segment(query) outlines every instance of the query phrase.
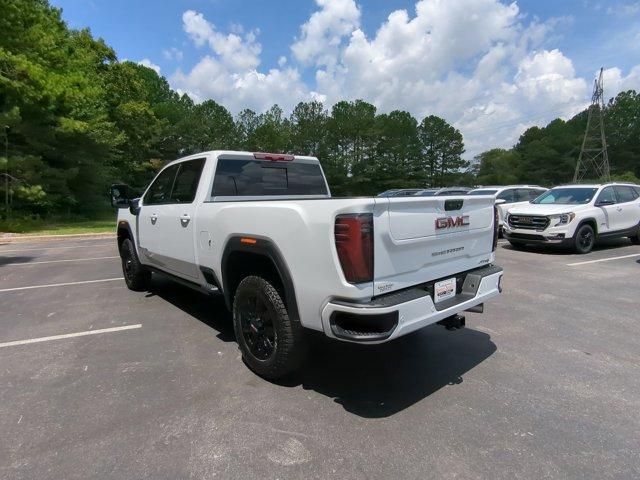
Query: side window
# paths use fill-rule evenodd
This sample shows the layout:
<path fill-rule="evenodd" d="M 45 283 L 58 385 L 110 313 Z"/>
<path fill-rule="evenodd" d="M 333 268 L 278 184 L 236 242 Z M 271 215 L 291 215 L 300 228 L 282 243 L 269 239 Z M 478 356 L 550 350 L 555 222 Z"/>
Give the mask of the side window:
<path fill-rule="evenodd" d="M 513 203 L 516 201 L 515 190 L 513 189 L 507 189 L 500 193 L 497 197 L 497 199 L 501 200 L 505 200 L 505 203 Z"/>
<path fill-rule="evenodd" d="M 599 195 L 596 203 L 613 204 L 617 203 L 617 201 L 615 193 L 614 188 L 610 186 L 603 189 Z"/>
<path fill-rule="evenodd" d="M 200 178 L 205 161 L 204 159 L 197 159 L 183 162 L 179 164 L 179 169 L 174 182 L 173 190 L 171 194 L 171 203 L 190 203 L 194 201 Z"/>
<path fill-rule="evenodd" d="M 528 189 L 522 188 L 516 190 L 515 195 L 516 202 L 525 202 L 530 200 L 530 190 Z"/>
<path fill-rule="evenodd" d="M 156 205 L 168 203 L 170 202 L 170 197 L 176 173 L 178 170 L 179 165 L 177 164 L 169 167 L 162 171 L 156 178 L 147 191 L 143 199 L 143 205 Z"/>
<path fill-rule="evenodd" d="M 637 192 L 631 187 L 627 186 L 615 186 L 615 190 L 621 203 L 630 202 L 636 200 L 638 196 Z"/>
<path fill-rule="evenodd" d="M 529 193 L 529 197 L 528 200 L 533 200 L 537 198 L 539 196 L 543 194 L 546 190 L 540 189 L 530 189 L 528 193 Z"/>

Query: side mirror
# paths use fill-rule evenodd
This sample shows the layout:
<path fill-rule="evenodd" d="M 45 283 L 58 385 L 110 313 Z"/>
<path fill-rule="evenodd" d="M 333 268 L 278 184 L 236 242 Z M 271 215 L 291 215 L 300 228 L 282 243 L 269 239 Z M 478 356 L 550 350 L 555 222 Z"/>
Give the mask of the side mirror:
<path fill-rule="evenodd" d="M 601 200 L 597 202 L 596 202 L 595 206 L 604 206 L 613 205 L 615 202 L 611 200 Z"/>
<path fill-rule="evenodd" d="M 125 184 L 115 184 L 110 186 L 109 191 L 109 195 L 112 206 L 118 208 L 125 208 L 129 207 L 130 198 L 131 198 L 130 194 L 131 190 L 129 186 Z"/>
<path fill-rule="evenodd" d="M 130 200 L 129 201 L 128 205 L 129 207 L 130 213 L 135 216 L 139 215 L 140 209 L 140 198 L 135 198 Z"/>
<path fill-rule="evenodd" d="M 506 201 L 505 199 L 496 199 L 495 202 L 496 205 L 501 205 L 507 202 Z"/>

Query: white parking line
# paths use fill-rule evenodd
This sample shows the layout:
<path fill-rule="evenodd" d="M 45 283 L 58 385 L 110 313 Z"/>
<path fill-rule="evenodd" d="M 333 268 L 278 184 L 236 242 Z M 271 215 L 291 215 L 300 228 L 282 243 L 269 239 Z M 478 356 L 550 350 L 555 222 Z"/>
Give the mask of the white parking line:
<path fill-rule="evenodd" d="M 24 290 L 44 288 L 52 287 L 65 286 L 75 285 L 96 283 L 123 280 L 123 277 L 119 277 L 115 278 L 82 281 L 52 284 L 39 285 L 20 287 L 10 288 L 4 289 L 0 289 L 0 293 L 3 292 L 7 292 Z"/>
<path fill-rule="evenodd" d="M 78 259 L 53 260 L 48 261 L 28 262 L 24 262 L 9 263 L 3 265 L 5 266 L 27 266 L 34 265 L 55 263 L 72 262 L 88 261 L 95 260 L 110 259 L 121 258 L 117 256 L 106 256 L 104 257 L 94 257 Z"/>
<path fill-rule="evenodd" d="M 11 253 L 31 251 L 46 250 L 59 250 L 63 249 L 86 248 L 98 247 L 109 246 L 116 246 L 115 242 L 110 242 L 112 243 L 107 243 L 87 245 L 62 246 L 56 247 L 55 246 L 51 247 L 46 247 L 28 248 L 22 249 L 0 250 L 0 255 L 4 253 Z"/>
<path fill-rule="evenodd" d="M 627 255 L 608 258 L 580 262 L 565 264 L 568 266 L 576 266 L 595 263 L 603 262 L 621 259 L 636 257 L 640 256 L 640 252 L 639 254 L 633 254 Z"/>
<path fill-rule="evenodd" d="M 14 346 L 29 344 L 62 339 L 98 334 L 116 332 L 126 330 L 137 329 L 142 327 L 142 324 L 136 324 L 134 325 L 128 325 L 87 331 L 43 337 L 0 343 L 0 348 Z"/>

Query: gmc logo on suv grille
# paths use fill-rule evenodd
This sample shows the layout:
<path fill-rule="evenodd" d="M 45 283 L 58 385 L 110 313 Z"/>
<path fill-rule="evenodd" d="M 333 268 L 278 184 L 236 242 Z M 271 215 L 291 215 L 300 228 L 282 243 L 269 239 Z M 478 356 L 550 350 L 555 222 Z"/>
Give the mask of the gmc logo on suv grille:
<path fill-rule="evenodd" d="M 469 226 L 469 216 L 465 215 L 466 216 L 449 217 L 445 217 L 439 218 L 435 220 L 435 226 L 436 230 L 443 229 L 459 227 Z"/>

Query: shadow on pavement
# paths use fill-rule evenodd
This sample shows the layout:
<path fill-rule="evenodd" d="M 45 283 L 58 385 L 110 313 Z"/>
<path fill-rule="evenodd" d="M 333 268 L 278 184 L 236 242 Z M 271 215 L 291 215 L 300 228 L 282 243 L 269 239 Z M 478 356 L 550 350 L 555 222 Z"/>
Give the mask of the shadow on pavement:
<path fill-rule="evenodd" d="M 218 332 L 217 337 L 225 342 L 231 342 L 235 340 L 231 315 L 226 309 L 223 297 L 220 295 L 215 295 L 209 296 L 158 275 L 154 275 L 151 287 L 147 296 L 151 296 L 156 295 L 170 303 Z"/>
<path fill-rule="evenodd" d="M 13 256 L 3 257 L 4 256 L 0 257 L 0 266 L 3 266 L 15 263 L 27 263 L 31 262 L 34 258 L 35 257 L 27 256 Z"/>
<path fill-rule="evenodd" d="M 388 417 L 422 400 L 443 387 L 463 383 L 463 375 L 497 351 L 488 334 L 468 328 L 449 332 L 441 326 L 433 325 L 401 338 L 381 345 L 360 345 L 328 339 L 322 333 L 309 331 L 310 354 L 306 363 L 298 374 L 277 384 L 283 387 L 299 387 L 315 391 L 332 399 L 353 414 L 368 418 Z M 222 296 L 208 296 L 155 275 L 148 296 L 157 295 L 217 331 L 220 339 L 226 342 L 235 341 L 231 315 L 226 309 Z"/>
<path fill-rule="evenodd" d="M 488 334 L 468 328 L 455 331 L 447 331 L 442 327 L 434 325 L 388 343 L 379 345 L 359 345 L 329 340 L 317 334 L 309 360 L 297 380 L 306 389 L 316 391 L 333 399 L 351 413 L 368 418 L 388 417 L 422 400 L 443 387 L 462 383 L 464 374 L 496 352 L 496 347 Z"/>

